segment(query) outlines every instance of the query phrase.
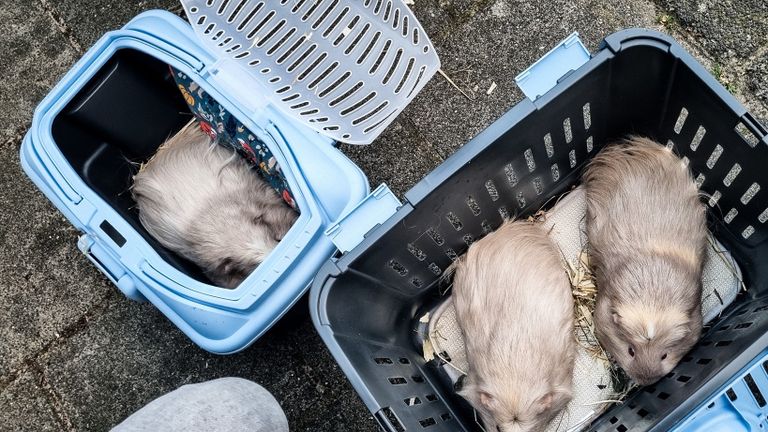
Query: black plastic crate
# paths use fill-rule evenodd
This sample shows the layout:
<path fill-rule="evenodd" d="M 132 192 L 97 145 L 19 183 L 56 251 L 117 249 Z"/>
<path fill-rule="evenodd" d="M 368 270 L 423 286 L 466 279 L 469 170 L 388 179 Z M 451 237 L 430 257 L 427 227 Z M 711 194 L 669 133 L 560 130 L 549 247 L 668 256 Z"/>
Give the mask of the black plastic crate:
<path fill-rule="evenodd" d="M 663 143 L 672 143 L 677 153 L 687 159 L 701 189 L 709 194 L 709 227 L 740 263 L 748 289 L 704 333 L 700 342 L 671 374 L 656 384 L 636 391 L 593 423 L 591 429 L 602 431 L 669 430 L 768 346 L 768 225 L 768 169 L 768 140 L 765 129 L 705 69 L 668 36 L 648 30 L 632 29 L 611 34 L 587 63 L 563 78 L 553 89 L 535 101 L 523 100 L 407 192 L 405 205 L 384 224 L 371 231 L 356 249 L 325 265 L 312 286 L 312 313 L 318 331 L 371 412 L 386 430 L 480 430 L 464 401 L 454 393 L 433 363 L 426 364 L 415 336 L 421 312 L 429 309 L 440 297 L 438 284 L 441 272 L 474 241 L 501 224 L 503 215 L 526 216 L 578 182 L 583 165 L 607 143 L 630 133 L 648 135 Z M 421 403 L 408 403 L 416 396 Z"/>

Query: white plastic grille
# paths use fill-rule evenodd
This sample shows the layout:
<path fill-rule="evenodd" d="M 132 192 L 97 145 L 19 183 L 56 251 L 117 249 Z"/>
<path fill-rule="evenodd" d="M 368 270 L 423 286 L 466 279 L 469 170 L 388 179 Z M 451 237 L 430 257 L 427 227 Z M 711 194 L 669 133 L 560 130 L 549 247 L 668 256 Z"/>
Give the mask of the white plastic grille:
<path fill-rule="evenodd" d="M 273 92 L 269 97 L 276 105 L 316 130 L 338 141 L 355 144 L 369 144 L 404 108 L 440 67 L 439 60 L 432 44 L 413 14 L 401 0 L 182 0 L 190 21 L 199 37 L 222 57 L 234 60 Z M 251 97 L 262 97 L 266 95 L 255 94 Z"/>

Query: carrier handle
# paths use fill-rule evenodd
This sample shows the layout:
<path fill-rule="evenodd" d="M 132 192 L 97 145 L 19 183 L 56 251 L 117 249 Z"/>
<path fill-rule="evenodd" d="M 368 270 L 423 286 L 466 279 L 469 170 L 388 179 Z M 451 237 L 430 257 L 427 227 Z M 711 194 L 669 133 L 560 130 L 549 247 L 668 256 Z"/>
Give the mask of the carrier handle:
<path fill-rule="evenodd" d="M 741 118 L 740 121 L 749 131 L 755 135 L 755 137 L 767 144 L 768 144 L 768 129 L 759 122 L 750 112 L 746 112 Z"/>

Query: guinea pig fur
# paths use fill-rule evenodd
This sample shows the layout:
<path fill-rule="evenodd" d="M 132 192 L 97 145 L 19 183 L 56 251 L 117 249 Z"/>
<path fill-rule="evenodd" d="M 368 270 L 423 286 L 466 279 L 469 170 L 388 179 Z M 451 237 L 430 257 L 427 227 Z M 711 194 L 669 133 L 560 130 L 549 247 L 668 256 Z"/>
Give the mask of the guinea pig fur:
<path fill-rule="evenodd" d="M 700 201 L 697 188 L 686 166 L 667 148 L 649 139 L 633 136 L 605 148 L 590 162 L 583 175 L 587 204 L 587 232 L 595 266 L 598 290 L 595 316 L 596 336 L 603 347 L 637 384 L 646 385 L 654 383 L 673 369 L 699 338 L 702 326 L 701 297 L 701 279 L 707 236 L 705 208 Z"/>
<path fill-rule="evenodd" d="M 469 368 L 458 393 L 476 409 L 488 432 L 541 431 L 571 399 L 575 346 L 573 330 L 573 303 L 570 285 L 554 246 L 544 230 L 539 225 L 526 221 L 506 222 L 498 229 L 477 242 L 449 269 L 454 274 L 452 300 L 455 306 L 458 323 L 463 333 Z"/>
<path fill-rule="evenodd" d="M 282 201 L 276 192 L 235 153 L 217 144 L 199 128 L 197 121 L 191 122 L 175 135 L 166 141 L 134 177 L 132 193 L 138 207 L 140 221 L 147 231 L 165 247 L 199 265 L 214 283 L 225 288 L 235 288 L 260 264 L 288 231 L 298 215 Z"/>

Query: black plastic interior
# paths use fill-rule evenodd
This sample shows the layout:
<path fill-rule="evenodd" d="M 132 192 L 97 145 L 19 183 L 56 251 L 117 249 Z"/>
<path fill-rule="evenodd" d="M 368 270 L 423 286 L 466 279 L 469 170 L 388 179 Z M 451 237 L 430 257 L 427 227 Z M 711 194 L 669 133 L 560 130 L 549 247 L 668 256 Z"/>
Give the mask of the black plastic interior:
<path fill-rule="evenodd" d="M 367 246 L 344 256 L 337 265 L 343 271 L 325 280 L 319 307 L 331 333 L 341 352 L 354 366 L 357 376 L 350 378 L 369 391 L 378 407 L 373 413 L 385 430 L 481 431 L 464 401 L 453 392 L 441 370 L 423 359 L 416 332 L 418 318 L 440 298 L 439 276 L 472 242 L 501 224 L 503 215 L 528 216 L 577 183 L 584 164 L 608 142 L 630 133 L 648 135 L 662 143 L 673 142 L 676 153 L 689 160 L 694 177 L 702 176 L 701 190 L 720 198 L 709 210 L 710 228 L 740 263 L 748 289 L 705 331 L 699 344 L 668 377 L 635 393 L 593 423 L 589 430 L 619 431 L 656 429 L 665 430 L 702 400 L 697 400 L 722 385 L 723 377 L 738 371 L 738 363 L 750 360 L 766 346 L 768 277 L 768 226 L 760 218 L 768 205 L 768 171 L 764 169 L 768 148 L 763 144 L 752 146 L 734 129 L 741 122 L 724 88 L 703 80 L 695 72 L 698 66 L 689 57 L 681 58 L 664 43 L 646 39 L 628 42 L 623 50 L 607 57 L 567 89 L 541 107 L 511 111 L 461 150 L 468 160 L 434 187 L 441 170 L 453 170 L 456 160 L 439 167 L 426 187 L 432 188 L 410 211 L 405 211 L 368 237 Z M 414 396 L 424 400 L 427 394 L 438 396 L 434 402 L 412 405 L 403 402 Z M 729 186 L 723 180 L 737 162 L 742 170 Z M 745 203 L 744 194 L 755 182 L 764 188 Z M 676 124 L 684 107 L 688 116 L 679 128 Z M 709 163 L 719 146 L 723 148 L 715 164 Z M 726 223 L 724 216 L 733 209 L 739 213 Z M 707 129 L 703 137 L 697 137 L 700 128 Z"/>
<path fill-rule="evenodd" d="M 143 229 L 138 218 L 138 212 L 129 190 L 131 179 L 141 162 L 148 160 L 161 143 L 178 131 L 191 119 L 191 114 L 173 79 L 168 65 L 138 50 L 123 49 L 118 51 L 56 117 L 52 128 L 53 138 L 68 161 L 89 187 L 110 205 L 144 237 L 166 261 L 195 279 L 209 283 L 199 267 L 163 247 Z M 123 236 L 107 225 L 113 231 L 110 235 L 119 239 Z"/>

